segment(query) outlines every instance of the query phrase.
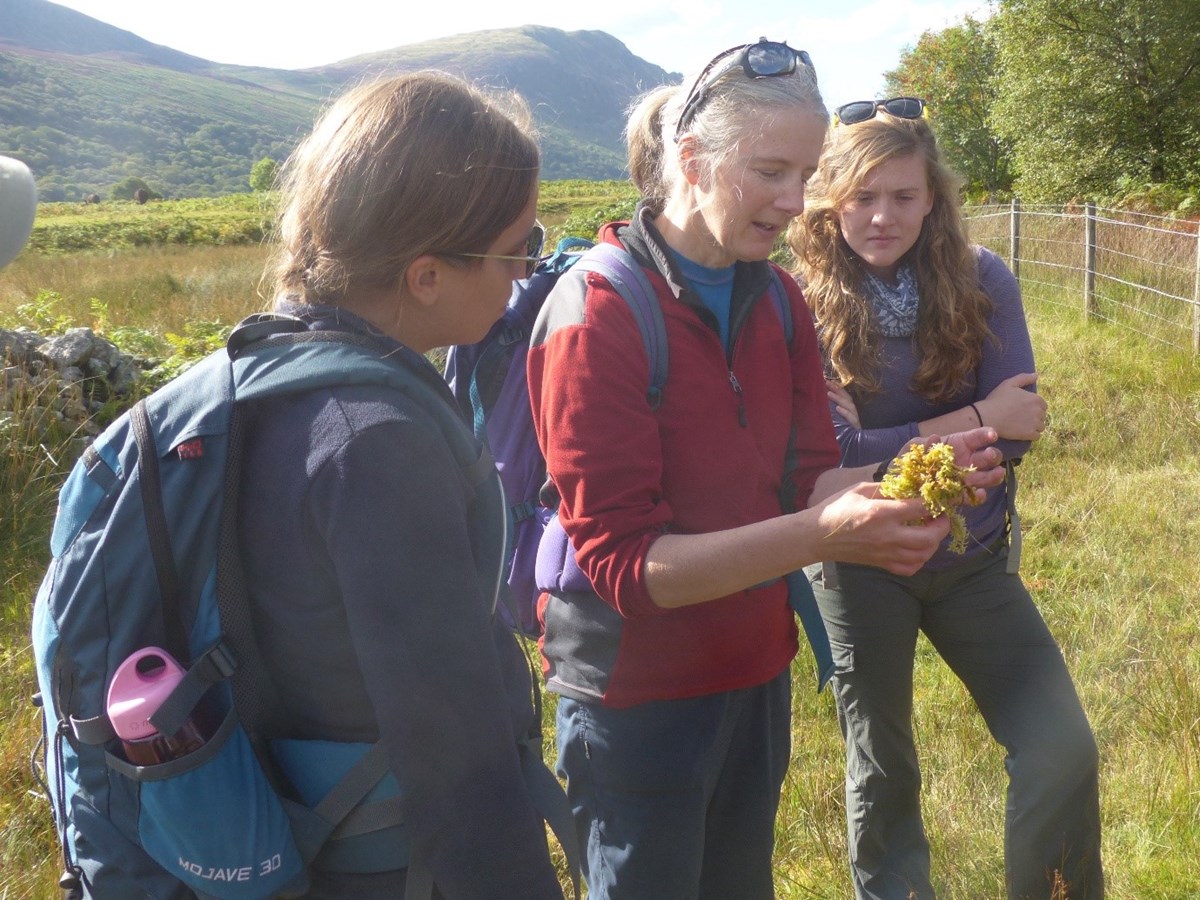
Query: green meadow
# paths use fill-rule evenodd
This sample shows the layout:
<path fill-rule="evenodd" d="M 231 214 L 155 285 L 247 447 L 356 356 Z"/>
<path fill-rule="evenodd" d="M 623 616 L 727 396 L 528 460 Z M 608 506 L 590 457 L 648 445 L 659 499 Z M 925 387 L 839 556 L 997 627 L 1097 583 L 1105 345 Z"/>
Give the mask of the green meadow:
<path fill-rule="evenodd" d="M 1200 535 L 1200 367 L 1195 356 L 1110 321 L 1087 321 L 1071 288 L 1026 290 L 1026 307 L 1052 424 L 1020 468 L 1019 504 L 1026 539 L 1021 569 L 1065 655 L 1100 744 L 1107 896 L 1120 900 L 1186 900 L 1200 895 L 1200 593 L 1196 573 Z M 273 212 L 267 197 L 249 194 L 239 198 L 136 204 L 48 204 L 40 211 L 31 247 L 0 273 L 0 328 L 24 323 L 42 331 L 84 324 L 145 355 L 188 357 L 215 345 L 226 327 L 267 303 L 259 284 Z M 31 601 L 45 566 L 56 493 L 81 444 L 71 426 L 39 412 L 38 398 L 7 391 L 0 426 L 8 450 L 0 461 L 0 809 L 0 898 L 53 897 L 62 864 L 47 806 L 30 774 L 30 757 L 40 733 L 29 639 Z M 917 660 L 915 725 L 924 777 L 924 806 L 939 894 L 949 900 L 1004 898 L 1002 842 L 1005 780 L 1002 749 L 993 743 L 964 688 L 923 640 Z M 811 659 L 802 653 L 794 665 L 793 759 L 776 828 L 776 890 L 780 898 L 850 898 L 843 816 L 842 749 L 831 695 L 816 693 Z M 553 235 L 590 232 L 609 211 L 629 210 L 632 189 L 620 182 L 547 182 L 539 212 Z"/>

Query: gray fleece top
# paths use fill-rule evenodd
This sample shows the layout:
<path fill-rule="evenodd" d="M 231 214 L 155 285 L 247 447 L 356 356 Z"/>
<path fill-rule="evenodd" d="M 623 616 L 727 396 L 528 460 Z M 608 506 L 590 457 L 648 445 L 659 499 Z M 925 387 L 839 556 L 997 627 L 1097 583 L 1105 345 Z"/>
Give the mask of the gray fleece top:
<path fill-rule="evenodd" d="M 379 386 L 347 386 L 270 399 L 254 408 L 247 438 L 239 528 L 257 630 L 266 664 L 275 677 L 290 737 L 384 742 L 401 789 L 409 835 L 444 897 L 553 898 L 562 897 L 547 849 L 543 823 L 528 799 L 518 760 L 518 741 L 534 720 L 529 666 L 512 633 L 492 614 L 473 558 L 467 529 L 472 510 L 471 491 L 430 414 L 405 395 Z M 399 896 L 394 872 L 325 887 L 335 896 Z M 422 356 L 376 333 L 384 348 L 454 402 L 438 372 Z M 368 325 L 344 312 L 308 308 L 307 316 L 324 328 L 370 332 Z"/>

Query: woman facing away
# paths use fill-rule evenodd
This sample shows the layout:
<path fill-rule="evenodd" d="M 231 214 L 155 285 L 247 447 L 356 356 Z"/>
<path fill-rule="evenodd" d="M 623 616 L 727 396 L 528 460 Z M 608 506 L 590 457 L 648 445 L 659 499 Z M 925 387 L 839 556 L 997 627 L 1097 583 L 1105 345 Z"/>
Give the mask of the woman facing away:
<path fill-rule="evenodd" d="M 255 624 L 279 700 L 286 737 L 383 743 L 401 793 L 412 858 L 422 860 L 438 896 L 449 898 L 562 898 L 543 827 L 526 793 L 520 743 L 533 721 L 528 665 L 512 634 L 493 615 L 471 548 L 476 515 L 471 492 L 430 412 L 393 388 L 348 385 L 272 399 L 254 409 L 247 442 L 240 527 Z M 479 340 L 505 307 L 513 279 L 527 274 L 533 247 L 540 153 L 527 132 L 528 118 L 450 76 L 423 71 L 353 88 L 330 108 L 285 166 L 278 256 L 271 271 L 275 310 L 301 317 L 311 329 L 351 332 L 424 380 L 455 408 L 439 372 L 422 356 L 433 347 Z M 404 896 L 409 853 L 392 851 L 373 859 L 370 874 L 319 871 L 312 896 Z"/>
<path fill-rule="evenodd" d="M 914 649 L 921 630 L 970 692 L 994 738 L 1005 747 L 1009 778 L 1005 838 L 1006 884 L 1010 898 L 1094 898 L 1102 896 L 1097 746 L 1060 651 L 1010 559 L 1007 516 L 1012 481 L 989 490 L 983 504 L 964 509 L 970 538 L 962 556 L 943 545 L 916 573 L 899 573 L 861 562 L 836 565 L 836 575 L 813 585 L 834 652 L 836 699 L 847 751 L 846 800 L 852 878 L 858 898 L 931 898 L 930 857 L 919 808 L 921 780 L 911 727 Z M 829 393 L 843 465 L 854 467 L 890 459 L 910 439 L 981 424 L 995 429 L 1005 460 L 1018 461 L 1047 425 L 1046 402 L 1034 392 L 1035 365 L 1017 282 L 997 255 L 968 243 L 958 199 L 958 181 L 942 160 L 920 99 L 898 98 L 842 106 L 811 187 L 805 214 L 794 222 L 789 235 L 831 374 Z"/>
<path fill-rule="evenodd" d="M 797 650 L 797 629 L 782 576 L 825 557 L 874 565 L 904 575 L 917 572 L 948 531 L 945 519 L 923 520 L 920 502 L 881 499 L 871 479 L 876 465 L 843 470 L 828 410 L 818 344 L 799 286 L 767 260 L 784 227 L 803 209 L 806 183 L 816 169 L 828 121 L 808 54 L 766 39 L 722 52 L 692 81 L 659 89 L 641 100 L 628 125 L 630 168 L 643 197 L 631 222 L 605 225 L 599 239 L 625 248 L 648 275 L 664 320 L 669 369 L 658 406 L 648 401 L 649 371 L 639 329 L 624 299 L 602 275 L 562 278 L 551 294 L 534 329 L 528 367 L 535 426 L 557 494 L 559 523 L 571 540 L 586 585 L 555 584 L 541 597 L 542 647 L 549 689 L 557 693 L 558 765 L 574 810 L 591 898 L 771 898 L 773 825 L 790 751 L 790 663 Z M 979 466 L 972 482 L 982 488 L 1002 478 L 991 428 L 975 428 L 950 436 L 960 463 Z M 779 277 L 796 327 L 789 344 L 770 287 Z"/>

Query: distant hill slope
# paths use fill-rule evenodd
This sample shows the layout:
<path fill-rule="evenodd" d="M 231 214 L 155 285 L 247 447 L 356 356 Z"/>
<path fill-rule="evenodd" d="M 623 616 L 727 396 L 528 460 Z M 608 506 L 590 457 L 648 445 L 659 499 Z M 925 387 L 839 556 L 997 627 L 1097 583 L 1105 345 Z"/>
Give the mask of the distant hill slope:
<path fill-rule="evenodd" d="M 167 196 L 203 196 L 246 191 L 251 165 L 266 155 L 281 161 L 310 127 L 321 106 L 346 86 L 373 74 L 438 67 L 483 84 L 519 91 L 533 109 L 544 153 L 543 177 L 595 179 L 624 178 L 622 131 L 629 103 L 644 90 L 679 78 L 633 55 L 618 39 L 599 31 L 568 32 L 536 25 L 471 33 L 377 52 L 302 71 L 222 65 L 170 49 L 46 0 L 4 0 L 0 21 L 0 151 L 24 160 L 36 174 L 42 200 L 79 199 L 94 191 L 104 197 L 112 184 L 134 174 Z"/>

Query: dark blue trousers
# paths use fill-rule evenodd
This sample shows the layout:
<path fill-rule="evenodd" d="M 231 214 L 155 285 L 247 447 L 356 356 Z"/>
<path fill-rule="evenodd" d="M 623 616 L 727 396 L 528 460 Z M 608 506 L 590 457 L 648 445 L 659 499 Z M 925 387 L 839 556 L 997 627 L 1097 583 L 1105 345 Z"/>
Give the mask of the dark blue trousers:
<path fill-rule="evenodd" d="M 590 900 L 761 900 L 774 897 L 772 866 L 775 816 L 790 754 L 790 676 L 786 670 L 770 682 L 756 687 L 689 699 L 652 702 L 625 709 L 613 709 L 560 696 L 557 709 L 558 769 L 565 778 L 584 858 L 584 872 Z"/>

